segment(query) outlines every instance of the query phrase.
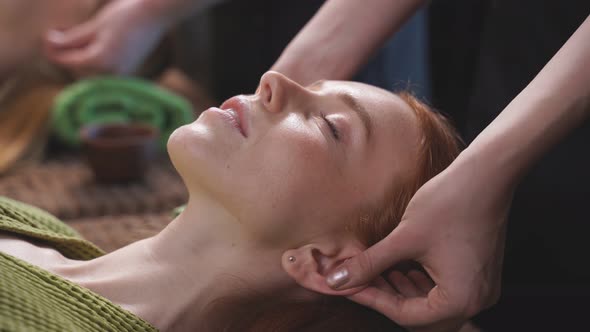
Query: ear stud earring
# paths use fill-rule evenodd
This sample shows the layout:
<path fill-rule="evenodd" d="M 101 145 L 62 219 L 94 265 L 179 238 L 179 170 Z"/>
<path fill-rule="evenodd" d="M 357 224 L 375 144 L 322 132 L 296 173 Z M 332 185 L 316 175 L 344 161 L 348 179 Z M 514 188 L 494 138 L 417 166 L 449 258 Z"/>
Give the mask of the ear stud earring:
<path fill-rule="evenodd" d="M 296 261 L 296 258 L 293 256 L 289 256 L 288 259 L 288 261 L 292 263 Z"/>

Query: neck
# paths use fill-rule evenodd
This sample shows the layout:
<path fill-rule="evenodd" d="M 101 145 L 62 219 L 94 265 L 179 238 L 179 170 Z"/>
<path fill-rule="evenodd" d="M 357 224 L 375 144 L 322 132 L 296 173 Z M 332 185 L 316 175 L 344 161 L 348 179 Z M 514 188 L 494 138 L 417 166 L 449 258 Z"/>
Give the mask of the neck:
<path fill-rule="evenodd" d="M 191 331 L 203 321 L 204 312 L 213 300 L 230 296 L 249 289 L 265 292 L 274 292 L 291 288 L 294 284 L 282 270 L 280 263 L 282 250 L 262 247 L 242 230 L 242 225 L 229 213 L 210 200 L 192 197 L 186 209 L 158 235 L 138 242 L 96 259 L 71 265 L 62 271 L 63 276 L 94 291 L 151 323 L 160 330 Z M 261 280 L 260 275 L 271 276 Z"/>

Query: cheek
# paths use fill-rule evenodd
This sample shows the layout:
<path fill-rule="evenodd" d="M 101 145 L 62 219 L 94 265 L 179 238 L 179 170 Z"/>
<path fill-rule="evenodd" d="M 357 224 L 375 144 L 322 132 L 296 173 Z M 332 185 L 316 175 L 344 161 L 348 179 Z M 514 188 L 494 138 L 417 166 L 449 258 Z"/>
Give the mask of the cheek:
<path fill-rule="evenodd" d="M 298 125 L 295 121 L 292 122 L 287 121 L 271 129 L 253 145 L 253 152 L 251 156 L 257 159 L 260 168 L 266 175 L 275 178 L 279 178 L 283 181 L 296 181 L 298 182 L 304 178 L 308 179 L 313 178 L 316 174 L 328 172 L 330 163 L 327 144 L 324 138 L 313 125 L 309 126 Z"/>
<path fill-rule="evenodd" d="M 266 206 L 276 214 L 284 217 L 280 220 L 308 216 L 310 211 L 316 212 L 324 209 L 326 202 L 335 192 L 335 185 L 339 184 L 339 174 L 337 170 L 335 160 L 330 152 L 330 144 L 314 125 L 300 126 L 288 121 L 275 126 L 256 142 L 251 148 L 246 150 L 249 155 L 243 157 L 250 161 L 243 163 L 253 168 L 242 169 L 250 175 L 246 179 L 249 192 L 257 193 L 252 197 L 259 203 L 264 200 Z"/>

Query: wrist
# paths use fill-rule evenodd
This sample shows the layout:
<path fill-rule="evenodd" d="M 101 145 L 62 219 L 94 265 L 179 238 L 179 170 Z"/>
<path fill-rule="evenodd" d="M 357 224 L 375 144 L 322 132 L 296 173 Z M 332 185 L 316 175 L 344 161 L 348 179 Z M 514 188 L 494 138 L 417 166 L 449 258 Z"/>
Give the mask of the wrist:
<path fill-rule="evenodd" d="M 464 150 L 460 154 L 449 167 L 449 171 L 459 177 L 466 178 L 474 185 L 487 190 L 498 191 L 505 191 L 515 187 L 521 177 L 523 168 L 514 157 L 516 152 L 503 148 L 497 140 L 484 141 L 475 142 L 470 145 Z"/>

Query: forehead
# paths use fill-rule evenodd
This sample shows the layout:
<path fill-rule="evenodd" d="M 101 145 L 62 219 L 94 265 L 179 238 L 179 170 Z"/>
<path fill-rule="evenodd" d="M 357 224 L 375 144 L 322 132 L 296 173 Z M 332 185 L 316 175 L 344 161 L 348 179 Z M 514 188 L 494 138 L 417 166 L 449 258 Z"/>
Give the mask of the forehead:
<path fill-rule="evenodd" d="M 413 115 L 413 112 L 405 102 L 395 94 L 386 90 L 359 82 L 343 81 L 334 81 L 320 80 L 308 86 L 308 88 L 327 94 L 347 94 L 351 96 L 360 104 L 370 112 L 377 114 L 386 109 L 391 113 L 409 116 Z"/>

